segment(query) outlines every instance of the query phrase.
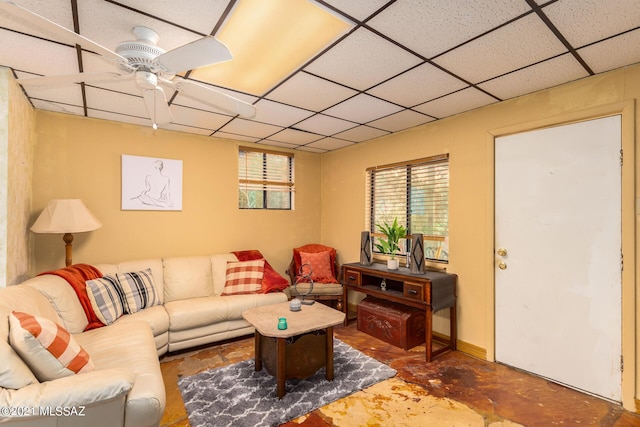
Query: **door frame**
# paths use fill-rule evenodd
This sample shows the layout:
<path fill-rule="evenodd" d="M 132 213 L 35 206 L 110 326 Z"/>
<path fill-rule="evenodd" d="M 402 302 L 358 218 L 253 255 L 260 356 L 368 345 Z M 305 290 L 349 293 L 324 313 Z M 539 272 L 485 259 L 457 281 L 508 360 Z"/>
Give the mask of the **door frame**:
<path fill-rule="evenodd" d="M 486 148 L 487 163 L 493 173 L 488 174 L 486 186 L 490 201 L 487 204 L 486 227 L 489 233 L 491 246 L 485 253 L 486 270 L 487 296 L 486 300 L 487 352 L 487 360 L 495 362 L 495 276 L 494 271 L 495 253 L 495 138 L 503 136 L 621 114 L 621 144 L 624 155 L 621 180 L 622 240 L 622 254 L 624 261 L 622 276 L 621 338 L 624 363 L 621 388 L 622 396 L 622 404 L 625 409 L 636 412 L 637 408 L 635 396 L 636 392 L 636 314 L 635 301 L 636 297 L 635 268 L 637 262 L 635 243 L 637 238 L 635 220 L 636 197 L 635 190 L 635 106 L 633 100 L 620 102 L 558 115 L 553 117 L 518 124 L 487 131 Z M 640 198 L 638 202 L 640 208 Z"/>

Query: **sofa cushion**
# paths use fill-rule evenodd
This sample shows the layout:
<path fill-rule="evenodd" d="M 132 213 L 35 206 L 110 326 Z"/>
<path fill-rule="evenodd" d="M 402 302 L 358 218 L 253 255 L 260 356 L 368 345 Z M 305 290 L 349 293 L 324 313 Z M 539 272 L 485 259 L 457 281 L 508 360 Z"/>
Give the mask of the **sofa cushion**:
<path fill-rule="evenodd" d="M 238 261 L 238 258 L 233 254 L 230 253 L 226 254 L 219 254 L 210 256 L 210 261 L 211 265 L 214 288 L 213 295 L 219 296 L 223 292 L 226 280 L 226 270 L 227 262 L 232 261 Z"/>
<path fill-rule="evenodd" d="M 134 321 L 128 322 L 118 322 L 111 325 L 101 328 L 88 331 L 75 336 L 78 342 L 91 354 L 96 370 L 111 369 L 127 369 L 134 375 L 135 380 L 127 398 L 125 414 L 125 426 L 146 426 L 159 425 L 164 411 L 166 397 L 164 385 L 154 339 L 149 326 L 143 322 Z"/>
<path fill-rule="evenodd" d="M 243 320 L 242 312 L 255 307 L 273 304 L 280 302 L 286 302 L 288 298 L 285 293 L 279 292 L 272 292 L 274 293 L 264 294 L 234 295 L 225 297 L 224 298 L 227 305 L 227 320 Z"/>
<path fill-rule="evenodd" d="M 64 327 L 72 334 L 84 331 L 88 324 L 88 320 L 84 310 L 72 286 L 64 279 L 56 275 L 41 275 L 25 281 L 22 285 L 27 285 L 38 290 L 43 295 L 47 298 L 49 302 L 54 308 L 62 320 Z M 38 314 L 33 312 L 32 310 L 28 310 L 29 313 Z M 23 309 L 20 311 L 28 311 Z"/>
<path fill-rule="evenodd" d="M 41 318 L 22 312 L 12 311 L 9 316 L 10 332 L 10 343 L 13 348 L 26 362 L 40 381 L 47 381 L 79 373 L 92 371 L 94 366 L 89 355 L 63 327 L 47 319 Z"/>
<path fill-rule="evenodd" d="M 169 315 L 169 331 L 179 331 L 197 328 L 222 322 L 228 319 L 227 312 L 227 304 L 225 299 L 230 297 L 211 296 L 209 297 L 193 298 L 193 299 L 168 302 L 164 306 Z"/>
<path fill-rule="evenodd" d="M 263 258 L 262 260 L 231 262 L 227 263 L 225 287 L 222 296 L 257 293 L 262 287 L 262 281 L 264 273 L 264 266 L 265 262 Z"/>
<path fill-rule="evenodd" d="M 192 257 L 176 257 L 163 259 L 164 271 L 164 281 L 165 303 L 178 300 L 208 296 L 214 293 L 211 263 L 210 257 L 206 256 Z"/>
<path fill-rule="evenodd" d="M 123 292 L 116 277 L 110 275 L 106 275 L 101 278 L 87 281 L 87 292 L 96 316 L 107 326 L 112 323 L 125 313 Z"/>
<path fill-rule="evenodd" d="M 156 287 L 151 270 L 150 268 L 140 271 L 121 273 L 117 273 L 116 277 L 120 288 L 124 297 L 124 305 L 127 313 L 132 314 L 137 312 L 145 308 L 154 306 L 159 304 L 160 300 L 157 295 L 156 291 Z"/>

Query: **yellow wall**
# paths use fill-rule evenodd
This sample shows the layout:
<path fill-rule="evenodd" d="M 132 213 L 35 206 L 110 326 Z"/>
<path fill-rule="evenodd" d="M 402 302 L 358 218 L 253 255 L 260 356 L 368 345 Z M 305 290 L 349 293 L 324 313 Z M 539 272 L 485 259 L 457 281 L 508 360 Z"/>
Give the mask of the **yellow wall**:
<path fill-rule="evenodd" d="M 73 247 L 73 263 L 111 263 L 142 258 L 215 254 L 244 249 L 259 249 L 280 273 L 284 272 L 290 261 L 293 247 L 320 240 L 320 155 L 296 151 L 295 156 L 296 203 L 294 211 L 251 211 L 238 209 L 237 170 L 238 142 L 162 130 L 155 131 L 150 128 L 61 114 L 38 111 L 37 116 L 37 146 L 35 164 L 33 202 L 33 221 L 51 198 L 81 198 L 104 226 L 95 232 L 76 234 Z M 121 211 L 121 158 L 122 154 L 183 160 L 183 210 L 179 212 L 155 211 Z M 35 235 L 37 272 L 64 266 L 64 249 L 61 235 Z"/>
<path fill-rule="evenodd" d="M 448 271 L 458 274 L 458 337 L 462 341 L 485 350 L 489 360 L 493 359 L 494 339 L 493 273 L 494 269 L 493 243 L 493 136 L 615 113 L 623 113 L 623 145 L 628 161 L 623 172 L 623 227 L 625 260 L 635 260 L 636 255 L 635 214 L 635 147 L 634 124 L 638 123 L 633 104 L 640 96 L 640 65 L 592 77 L 530 95 L 493 105 L 322 155 L 322 226 L 322 243 L 339 248 L 343 262 L 359 261 L 359 232 L 365 229 L 365 168 L 374 166 L 445 153 L 450 153 L 449 258 Z M 629 261 L 623 276 L 623 352 L 626 360 L 635 360 L 637 334 L 635 266 Z M 635 366 L 624 371 L 623 386 L 625 407 L 633 410 L 633 397 L 636 389 Z M 436 328 L 447 334 L 445 315 L 437 315 Z"/>

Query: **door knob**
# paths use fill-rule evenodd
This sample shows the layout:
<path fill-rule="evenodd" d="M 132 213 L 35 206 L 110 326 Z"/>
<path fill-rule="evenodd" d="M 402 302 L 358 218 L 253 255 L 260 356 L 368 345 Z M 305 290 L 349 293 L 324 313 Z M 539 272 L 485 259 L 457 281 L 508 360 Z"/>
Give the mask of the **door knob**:
<path fill-rule="evenodd" d="M 499 248 L 497 251 L 497 253 L 498 255 L 503 257 L 507 255 L 507 250 L 503 248 Z"/>
<path fill-rule="evenodd" d="M 505 270 L 507 268 L 507 264 L 503 262 L 501 262 L 498 264 L 498 268 L 502 270 Z"/>

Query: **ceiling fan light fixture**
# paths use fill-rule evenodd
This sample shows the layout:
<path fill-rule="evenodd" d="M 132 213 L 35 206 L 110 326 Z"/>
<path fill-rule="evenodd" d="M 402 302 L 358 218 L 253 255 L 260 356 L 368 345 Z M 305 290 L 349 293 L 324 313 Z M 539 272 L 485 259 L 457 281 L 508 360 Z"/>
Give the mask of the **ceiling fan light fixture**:
<path fill-rule="evenodd" d="M 293 1 L 289 0 L 239 0 L 216 37 L 228 47 L 233 54 L 233 60 L 196 69 L 190 77 L 198 80 L 255 95 L 262 95 L 311 59 L 323 49 L 353 27 L 353 23 L 310 0 Z"/>

